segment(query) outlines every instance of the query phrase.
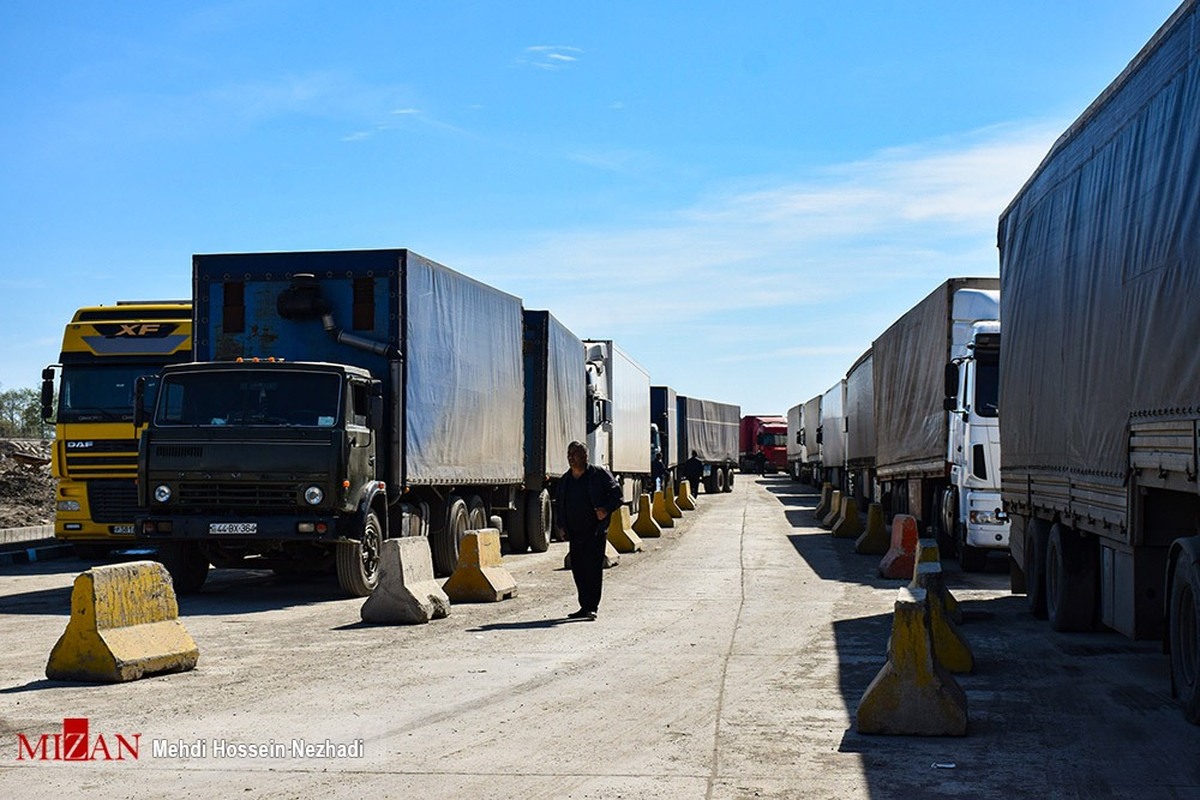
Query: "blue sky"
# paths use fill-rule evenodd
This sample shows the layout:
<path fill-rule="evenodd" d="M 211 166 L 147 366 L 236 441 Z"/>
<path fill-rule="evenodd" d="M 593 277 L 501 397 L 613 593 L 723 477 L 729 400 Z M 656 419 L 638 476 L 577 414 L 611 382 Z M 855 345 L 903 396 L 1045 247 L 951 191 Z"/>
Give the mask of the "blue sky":
<path fill-rule="evenodd" d="M 318 2 L 267 0 L 183 3 L 5 3 L 0 18 L 0 389 L 32 387 L 58 352 L 62 327 L 77 306 L 128 299 L 188 297 L 192 253 L 406 247 L 523 298 L 528 308 L 549 308 L 582 338 L 614 338 L 661 383 L 691 395 L 741 404 L 744 413 L 779 413 L 831 387 L 886 326 L 948 276 L 997 274 L 996 220 L 1057 136 L 1123 68 L 1178 5 L 1174 0 L 1088 0 L 785 2 Z"/>

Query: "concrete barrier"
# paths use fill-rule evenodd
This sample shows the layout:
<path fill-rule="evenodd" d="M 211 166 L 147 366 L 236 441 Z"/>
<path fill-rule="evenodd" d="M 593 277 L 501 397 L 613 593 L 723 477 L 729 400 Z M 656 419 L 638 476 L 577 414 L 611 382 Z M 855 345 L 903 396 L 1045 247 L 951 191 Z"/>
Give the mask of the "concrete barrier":
<path fill-rule="evenodd" d="M 814 515 L 818 522 L 824 518 L 829 513 L 832 496 L 833 488 L 831 483 L 826 482 L 822 484 L 820 500 L 817 506 L 814 510 Z"/>
<path fill-rule="evenodd" d="M 948 590 L 945 586 L 944 575 L 940 561 L 917 561 L 914 577 L 910 588 L 925 590 L 927 598 L 931 633 L 936 657 L 941 664 L 953 673 L 968 674 L 974 672 L 974 661 L 973 652 L 950 615 L 947 602 Z"/>
<path fill-rule="evenodd" d="M 856 539 L 863 532 L 863 525 L 859 515 L 857 501 L 851 496 L 845 496 L 842 500 L 840 513 L 831 529 L 832 536 L 836 538 L 851 538 Z"/>
<path fill-rule="evenodd" d="M 939 544 L 935 538 L 919 538 L 917 542 L 913 581 L 910 585 L 915 588 L 919 586 L 917 582 L 917 574 L 922 563 L 933 562 L 941 564 Z M 942 580 L 939 596 L 947 614 L 957 624 L 961 624 L 963 620 L 961 609 L 957 600 Z"/>
<path fill-rule="evenodd" d="M 673 519 L 681 519 L 684 515 L 682 510 L 678 504 L 674 493 L 669 490 L 669 488 L 665 488 L 663 491 L 664 505 L 667 512 Z"/>
<path fill-rule="evenodd" d="M 690 483 L 687 479 L 683 479 L 679 482 L 676 500 L 677 505 L 681 510 L 688 511 L 696 509 L 696 499 L 691 490 Z"/>
<path fill-rule="evenodd" d="M 608 541 L 618 553 L 624 553 L 637 552 L 643 549 L 642 540 L 632 528 L 631 517 L 628 507 L 622 505 L 618 510 L 610 515 L 610 522 L 607 534 Z"/>
<path fill-rule="evenodd" d="M 151 560 L 93 567 L 76 577 L 71 596 L 70 618 L 66 628 L 51 652 L 45 672 L 49 679 L 95 682 L 125 682 L 160 673 L 186 671 L 195 668 L 199 654 L 197 645 L 178 618 L 178 606 L 171 578 L 163 565 Z"/>
<path fill-rule="evenodd" d="M 435 579 L 430 546 L 427 537 L 416 536 L 385 539 L 381 549 L 379 578 L 377 586 L 361 607 L 360 616 L 364 622 L 386 624 L 425 624 L 431 620 L 448 616 L 450 612 L 450 599 Z"/>
<path fill-rule="evenodd" d="M 930 625 L 929 606 L 925 589 L 900 588 L 896 601 L 891 640 L 887 662 L 862 695 L 856 713 L 856 730 L 862 734 L 937 736 L 964 736 L 967 731 L 967 700 L 965 694 L 952 675 L 935 657 Z"/>
<path fill-rule="evenodd" d="M 666 509 L 664 492 L 660 491 L 655 491 L 652 497 L 652 515 L 655 522 L 662 528 L 674 528 L 674 519 Z"/>
<path fill-rule="evenodd" d="M 655 519 L 653 513 L 650 495 L 643 493 L 639 499 L 639 513 L 633 524 L 633 531 L 643 538 L 657 538 L 662 536 L 662 529 Z"/>
<path fill-rule="evenodd" d="M 457 567 L 442 587 L 452 603 L 483 602 L 495 602 L 516 596 L 517 588 L 515 579 L 502 564 L 499 529 L 485 528 L 466 532 L 460 545 Z"/>
<path fill-rule="evenodd" d="M 918 537 L 918 531 L 916 519 L 910 515 L 898 514 L 893 517 L 890 547 L 878 566 L 880 575 L 887 578 L 910 579 L 914 571 L 916 545 Z"/>
<path fill-rule="evenodd" d="M 884 518 L 882 507 L 879 503 L 873 503 L 868 506 L 866 529 L 855 542 L 855 552 L 860 554 L 881 555 L 885 554 L 890 546 L 890 539 Z"/>
<path fill-rule="evenodd" d="M 819 525 L 826 529 L 831 529 L 836 521 L 841 509 L 843 495 L 841 491 L 835 489 L 832 493 L 827 513 L 819 520 Z"/>

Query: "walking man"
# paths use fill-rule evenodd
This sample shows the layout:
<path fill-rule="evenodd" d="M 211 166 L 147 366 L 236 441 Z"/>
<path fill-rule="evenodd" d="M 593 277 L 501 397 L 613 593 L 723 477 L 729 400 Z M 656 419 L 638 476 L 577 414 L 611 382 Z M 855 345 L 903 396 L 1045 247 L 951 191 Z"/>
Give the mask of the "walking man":
<path fill-rule="evenodd" d="M 569 618 L 595 620 L 601 598 L 603 567 L 610 514 L 619 508 L 623 501 L 621 489 L 613 477 L 605 468 L 589 464 L 587 446 L 576 440 L 568 446 L 568 462 L 570 467 L 555 486 L 558 527 L 568 540 L 571 568 L 579 599 L 579 610 L 567 615 Z"/>

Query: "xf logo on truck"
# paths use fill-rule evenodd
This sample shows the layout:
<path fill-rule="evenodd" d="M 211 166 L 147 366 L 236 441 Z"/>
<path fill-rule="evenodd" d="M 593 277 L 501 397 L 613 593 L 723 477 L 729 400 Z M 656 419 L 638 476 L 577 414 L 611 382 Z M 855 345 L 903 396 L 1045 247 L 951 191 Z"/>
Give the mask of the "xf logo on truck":
<path fill-rule="evenodd" d="M 125 323 L 95 324 L 94 328 L 98 333 L 107 338 L 137 337 L 162 338 L 168 336 L 174 332 L 178 326 L 171 323 L 159 323 Z"/>
<path fill-rule="evenodd" d="M 18 751 L 16 761 L 115 761 L 138 760 L 141 734 L 124 735 L 119 733 L 107 739 L 103 734 L 90 735 L 90 722 L 88 718 L 63 718 L 62 732 L 44 733 L 33 738 L 22 733 L 17 734 Z"/>

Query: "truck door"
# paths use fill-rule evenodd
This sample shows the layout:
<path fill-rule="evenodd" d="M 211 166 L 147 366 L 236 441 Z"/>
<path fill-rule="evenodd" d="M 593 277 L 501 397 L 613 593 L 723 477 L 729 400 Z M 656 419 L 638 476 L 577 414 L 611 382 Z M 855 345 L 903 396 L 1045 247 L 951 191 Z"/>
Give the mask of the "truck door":
<path fill-rule="evenodd" d="M 349 453 L 347 468 L 347 477 L 352 487 L 358 488 L 368 481 L 376 479 L 376 432 L 371 426 L 371 384 L 363 380 L 352 380 L 347 383 L 345 420 Z"/>

